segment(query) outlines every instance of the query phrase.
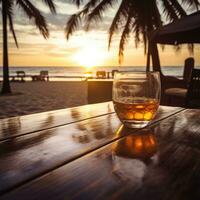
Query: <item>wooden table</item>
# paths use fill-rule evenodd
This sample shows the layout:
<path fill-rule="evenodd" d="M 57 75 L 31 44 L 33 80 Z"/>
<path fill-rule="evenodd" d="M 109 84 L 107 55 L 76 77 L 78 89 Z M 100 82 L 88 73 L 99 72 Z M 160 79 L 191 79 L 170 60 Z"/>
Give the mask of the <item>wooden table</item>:
<path fill-rule="evenodd" d="M 141 129 L 128 129 L 122 126 L 113 110 L 112 102 L 108 102 L 43 113 L 35 114 L 26 116 L 0 120 L 0 199 L 3 200 L 7 199 L 12 200 L 20 199 L 33 200 L 54 199 L 58 200 L 71 199 L 122 199 L 151 200 L 200 199 L 200 110 L 192 110 L 175 107 L 160 107 L 158 114 L 154 121 L 148 127 Z"/>

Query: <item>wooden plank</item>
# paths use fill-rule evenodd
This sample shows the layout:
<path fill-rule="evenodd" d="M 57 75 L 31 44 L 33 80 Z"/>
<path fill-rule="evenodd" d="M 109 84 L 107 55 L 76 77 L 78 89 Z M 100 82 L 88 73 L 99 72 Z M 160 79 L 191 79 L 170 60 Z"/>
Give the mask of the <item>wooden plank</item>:
<path fill-rule="evenodd" d="M 133 130 L 121 128 L 117 133 L 123 135 L 129 133 L 134 133 L 126 137 L 78 159 L 43 176 L 2 196 L 0 200 L 21 199 L 19 200 L 27 199 L 31 200 L 40 199 L 62 200 L 63 199 L 127 199 L 144 200 L 148 199 L 152 200 L 169 199 L 191 199 L 195 200 L 200 199 L 199 187 L 200 169 L 200 127 L 199 123 L 200 117 L 200 110 L 188 110 L 161 121 L 148 129 L 138 130 L 137 133 Z"/>
<path fill-rule="evenodd" d="M 16 117 L 5 119 L 0 120 L 0 141 L 2 140 L 29 133 L 43 130 L 51 128 L 60 126 L 74 122 L 87 119 L 92 118 L 99 115 L 99 116 L 114 112 L 112 102 L 105 102 L 107 103 L 103 103 L 94 105 L 88 105 L 71 108 L 67 109 L 63 109 L 54 111 L 46 112 L 35 114 L 27 115 L 19 117 Z"/>
<path fill-rule="evenodd" d="M 116 131 L 120 126 L 121 124 L 115 113 L 106 115 L 60 127 L 37 132 L 8 140 L 0 142 L 0 191 L 1 193 L 6 191 L 29 180 L 48 172 L 55 168 L 65 164 L 79 157 L 111 142 L 121 137 L 122 136 L 116 135 Z M 155 122 L 181 111 L 183 108 L 164 107 L 160 107 L 157 117 L 153 122 Z M 98 107 L 95 104 L 94 107 Z"/>

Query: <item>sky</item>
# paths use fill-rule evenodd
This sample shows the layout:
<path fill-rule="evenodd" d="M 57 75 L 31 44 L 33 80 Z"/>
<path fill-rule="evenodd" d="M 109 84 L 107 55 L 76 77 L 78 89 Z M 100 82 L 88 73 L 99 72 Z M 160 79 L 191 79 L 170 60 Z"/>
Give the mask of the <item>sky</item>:
<path fill-rule="evenodd" d="M 52 15 L 42 1 L 35 0 L 31 0 L 41 11 L 47 20 L 50 32 L 50 39 L 45 40 L 31 21 L 27 19 L 23 12 L 17 8 L 14 11 L 15 15 L 14 19 L 14 23 L 19 45 L 19 49 L 16 48 L 11 34 L 9 32 L 9 60 L 10 66 L 90 66 L 94 65 L 103 66 L 119 66 L 118 59 L 118 55 L 119 35 L 116 34 L 113 40 L 110 50 L 108 52 L 108 32 L 109 26 L 116 11 L 118 4 L 106 13 L 102 22 L 94 25 L 88 33 L 82 27 L 67 41 L 65 37 L 64 30 L 65 25 L 70 15 L 74 14 L 78 9 L 72 4 L 70 0 L 55 0 L 57 11 L 57 15 Z M 161 66 L 182 66 L 184 62 L 184 59 L 191 56 L 185 45 L 182 47 L 181 51 L 177 52 L 170 46 L 166 46 L 164 51 L 159 47 Z M 146 63 L 146 56 L 144 55 L 143 44 L 140 44 L 136 49 L 134 42 L 134 38 L 130 38 L 124 53 L 124 61 L 121 66 L 144 66 Z M 196 65 L 200 66 L 200 46 L 195 46 L 194 55 L 196 61 Z M 2 22 L 0 18 L 0 42 L 2 46 Z M 0 48 L 0 65 L 2 65 L 2 47 Z"/>

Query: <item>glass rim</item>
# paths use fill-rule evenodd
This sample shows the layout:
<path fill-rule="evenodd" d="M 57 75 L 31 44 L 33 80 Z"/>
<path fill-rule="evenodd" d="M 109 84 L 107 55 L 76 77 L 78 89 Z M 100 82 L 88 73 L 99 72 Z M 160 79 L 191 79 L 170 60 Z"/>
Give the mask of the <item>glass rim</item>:
<path fill-rule="evenodd" d="M 146 71 L 148 72 L 142 71 L 119 71 L 115 73 L 114 76 L 114 80 L 121 79 L 127 79 L 129 76 L 129 78 L 133 77 L 131 78 L 136 78 L 136 77 L 140 79 L 142 77 L 140 76 L 145 77 L 149 75 L 157 77 L 160 77 L 160 72 L 158 71 Z"/>
<path fill-rule="evenodd" d="M 114 73 L 118 74 L 122 73 L 123 75 L 123 73 L 126 74 L 132 73 L 139 74 L 143 74 L 152 73 L 156 73 L 160 74 L 160 72 L 158 71 L 117 71 Z"/>

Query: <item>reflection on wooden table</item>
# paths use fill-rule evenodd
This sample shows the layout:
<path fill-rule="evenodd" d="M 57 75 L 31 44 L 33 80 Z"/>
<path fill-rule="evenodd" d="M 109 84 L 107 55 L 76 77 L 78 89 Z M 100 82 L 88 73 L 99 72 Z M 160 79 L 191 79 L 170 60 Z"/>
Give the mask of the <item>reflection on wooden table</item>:
<path fill-rule="evenodd" d="M 151 129 L 145 129 L 143 130 L 141 130 L 137 133 L 128 136 L 122 140 L 120 140 L 113 144 L 113 150 L 115 154 L 115 155 L 123 157 L 139 159 L 143 160 L 147 160 L 149 159 L 156 153 L 157 149 L 157 141 L 155 136 Z M 117 133 L 117 135 L 125 135 L 126 132 L 128 128 L 122 125 L 118 130 Z"/>

